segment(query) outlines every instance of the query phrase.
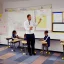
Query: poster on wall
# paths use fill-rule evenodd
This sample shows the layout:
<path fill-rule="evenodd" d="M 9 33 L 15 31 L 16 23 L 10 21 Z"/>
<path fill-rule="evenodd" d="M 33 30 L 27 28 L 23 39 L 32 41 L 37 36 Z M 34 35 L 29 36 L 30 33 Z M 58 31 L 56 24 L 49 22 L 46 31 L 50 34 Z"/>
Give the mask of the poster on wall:
<path fill-rule="evenodd" d="M 63 24 L 64 22 L 64 11 L 63 13 Z"/>
<path fill-rule="evenodd" d="M 0 14 L 0 35 L 6 35 L 7 33 L 7 24 L 3 19 L 2 14 Z"/>
<path fill-rule="evenodd" d="M 0 14 L 0 24 L 2 19 L 2 14 Z"/>
<path fill-rule="evenodd" d="M 39 25 L 37 25 L 36 30 L 51 30 L 51 9 L 39 9 L 41 10 L 36 10 L 35 13 L 36 21 L 38 24 L 40 17 L 42 19 Z"/>
<path fill-rule="evenodd" d="M 62 23 L 63 21 L 63 13 L 61 12 L 53 12 L 53 22 L 56 23 Z"/>

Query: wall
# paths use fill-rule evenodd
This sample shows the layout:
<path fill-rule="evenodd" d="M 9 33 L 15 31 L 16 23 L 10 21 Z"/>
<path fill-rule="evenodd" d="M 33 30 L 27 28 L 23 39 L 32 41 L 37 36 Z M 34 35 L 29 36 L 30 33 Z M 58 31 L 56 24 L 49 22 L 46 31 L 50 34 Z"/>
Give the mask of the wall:
<path fill-rule="evenodd" d="M 52 4 L 52 11 L 64 11 L 64 6 L 63 8 L 64 2 L 63 4 L 64 0 L 25 0 L 23 1 L 8 1 L 3 3 L 3 12 L 4 16 L 5 16 L 4 9 L 7 8 L 17 8 L 21 7 L 19 8 L 28 7 L 36 6 L 45 5 Z M 51 37 L 51 39 L 61 39 L 64 37 L 64 34 L 54 33 L 49 33 L 49 34 Z M 43 38 L 44 35 L 42 31 L 36 32 L 38 33 L 35 32 L 36 37 Z M 26 32 L 22 31 L 24 32 L 21 32 L 22 37 L 23 35 L 23 34 Z M 60 4 L 60 2 L 61 2 L 61 3 Z M 35 5 L 35 3 L 36 3 L 36 4 Z M 5 18 L 6 17 L 4 17 L 4 18 Z M 57 38 L 55 38 L 55 37 L 56 37 Z"/>
<path fill-rule="evenodd" d="M 0 14 L 3 13 L 3 6 L 1 2 L 0 5 Z"/>
<path fill-rule="evenodd" d="M 42 5 L 52 4 L 52 11 L 58 11 L 56 10 L 61 11 L 63 11 L 64 9 L 64 0 L 26 0 L 22 1 L 16 1 L 4 2 L 4 6 L 2 7 L 7 8 L 12 8 L 25 7 L 37 6 Z M 36 4 L 35 5 L 35 3 L 36 3 Z M 60 9 L 59 10 L 59 8 L 60 8 Z"/>
<path fill-rule="evenodd" d="M 23 7 L 33 7 L 33 6 L 39 6 L 39 5 L 48 5 L 48 4 L 52 4 L 52 10 L 54 12 L 54 11 L 64 11 L 64 0 L 26 0 L 26 1 L 10 1 L 10 2 L 5 2 L 3 3 L 3 14 L 5 16 L 5 13 L 4 10 L 5 8 L 23 8 Z M 57 33 L 55 34 L 55 33 L 50 33 L 49 35 L 51 36 L 52 39 L 56 39 L 57 38 L 57 39 L 60 39 L 63 38 L 64 39 L 64 34 L 59 34 L 59 33 Z M 63 47 L 60 45 L 60 43 L 58 44 L 58 42 L 55 43 L 54 44 L 52 43 L 51 46 L 53 46 L 53 47 L 50 47 L 50 50 L 54 50 L 55 51 L 56 47 L 54 48 L 55 45 L 56 45 L 56 43 L 57 43 L 57 50 L 56 51 L 58 50 L 59 51 L 59 47 Z M 37 33 L 35 32 L 36 37 L 40 37 L 40 38 L 43 38 L 44 35 L 43 32 L 37 32 Z M 41 45 L 39 46 L 39 44 L 36 45 L 36 48 L 41 48 Z M 25 32 L 23 31 L 20 33 L 22 37 Z M 62 48 L 60 48 L 60 52 L 62 50 Z M 9 36 L 11 36 L 11 34 Z M 57 37 L 55 38 L 55 37 Z M 4 17 L 5 18 L 5 17 Z M 19 34 L 19 33 L 18 33 Z M 53 46 L 54 45 L 54 46 Z"/>

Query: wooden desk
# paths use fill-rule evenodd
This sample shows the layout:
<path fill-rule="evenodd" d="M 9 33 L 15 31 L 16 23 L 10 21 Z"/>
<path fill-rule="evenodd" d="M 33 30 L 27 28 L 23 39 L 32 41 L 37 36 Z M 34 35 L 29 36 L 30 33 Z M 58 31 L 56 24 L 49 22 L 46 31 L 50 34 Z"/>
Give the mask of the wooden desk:
<path fill-rule="evenodd" d="M 48 43 L 44 41 L 40 41 L 43 43 L 41 44 L 46 44 Z"/>
<path fill-rule="evenodd" d="M 19 43 L 19 46 L 17 47 L 20 47 L 20 41 L 23 39 L 13 38 L 6 38 L 6 39 L 8 42 L 8 47 L 11 47 L 11 43 L 14 51 L 15 51 L 15 47 L 16 49 L 15 44 L 18 43 Z M 10 40 L 11 40 L 11 41 L 10 42 Z"/>
<path fill-rule="evenodd" d="M 22 44 L 27 44 L 27 41 L 26 40 L 22 40 Z"/>
<path fill-rule="evenodd" d="M 23 40 L 21 41 L 23 45 L 23 49 L 24 51 L 23 50 L 24 54 L 28 55 L 27 54 L 27 41 L 25 40 Z"/>
<path fill-rule="evenodd" d="M 62 59 L 64 60 L 64 40 L 61 40 L 61 43 L 60 43 L 63 47 L 63 55 Z"/>
<path fill-rule="evenodd" d="M 18 47 L 20 47 L 20 41 L 23 44 L 23 48 L 25 53 L 27 54 L 26 52 L 28 51 L 27 51 L 25 46 L 27 44 L 27 41 L 21 38 L 18 39 L 18 38 L 6 38 L 7 41 L 8 41 L 8 46 L 11 46 L 12 43 L 13 51 L 15 51 L 16 47 L 15 46 L 16 43 L 19 43 L 19 46 Z M 10 40 L 12 40 L 10 41 Z M 10 44 L 10 45 L 9 45 Z"/>
<path fill-rule="evenodd" d="M 10 44 L 10 42 L 9 41 L 14 39 L 12 38 L 6 38 L 6 39 L 8 43 L 8 47 Z"/>
<path fill-rule="evenodd" d="M 21 39 L 14 38 L 12 41 L 9 42 L 14 43 L 21 41 Z"/>

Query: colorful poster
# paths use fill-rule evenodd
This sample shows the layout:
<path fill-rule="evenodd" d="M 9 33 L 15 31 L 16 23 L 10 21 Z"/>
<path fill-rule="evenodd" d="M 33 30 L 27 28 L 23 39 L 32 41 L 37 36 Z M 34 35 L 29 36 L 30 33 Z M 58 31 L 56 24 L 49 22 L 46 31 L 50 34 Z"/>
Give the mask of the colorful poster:
<path fill-rule="evenodd" d="M 53 12 L 53 22 L 58 23 L 62 23 L 63 17 L 62 19 L 63 15 L 62 17 L 63 13 L 61 12 Z"/>
<path fill-rule="evenodd" d="M 63 13 L 63 23 L 64 21 L 64 11 Z"/>
<path fill-rule="evenodd" d="M 3 20 L 2 14 L 0 14 L 0 35 L 6 35 L 7 33 L 7 23 L 4 21 Z"/>
<path fill-rule="evenodd" d="M 39 25 L 37 25 L 36 30 L 51 30 L 51 9 L 42 9 L 40 10 L 36 10 L 35 13 L 36 19 L 36 23 L 38 23 L 40 19 L 42 19 Z"/>
<path fill-rule="evenodd" d="M 41 19 L 42 19 L 40 24 L 37 26 L 41 28 L 46 28 L 46 19 L 47 21 L 46 15 L 42 15 Z M 40 16 L 36 16 L 36 21 L 39 22 L 40 18 Z"/>
<path fill-rule="evenodd" d="M 2 14 L 0 14 L 0 18 L 2 18 Z"/>

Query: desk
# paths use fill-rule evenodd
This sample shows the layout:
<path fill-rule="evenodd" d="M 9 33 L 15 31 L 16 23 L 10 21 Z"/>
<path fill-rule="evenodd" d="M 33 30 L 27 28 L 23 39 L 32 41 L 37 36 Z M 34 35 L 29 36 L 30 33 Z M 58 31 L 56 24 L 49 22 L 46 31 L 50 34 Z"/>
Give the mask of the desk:
<path fill-rule="evenodd" d="M 14 39 L 12 38 L 6 38 L 6 39 L 8 43 L 8 48 L 10 43 L 9 41 Z"/>
<path fill-rule="evenodd" d="M 47 42 L 46 41 L 42 41 L 41 40 L 42 44 L 47 44 Z"/>
<path fill-rule="evenodd" d="M 27 50 L 26 45 L 27 47 L 27 41 L 25 40 L 20 41 L 22 42 L 24 51 L 27 56 Z"/>
<path fill-rule="evenodd" d="M 16 43 L 19 43 L 19 47 L 20 47 L 20 43 L 21 39 L 15 38 L 6 38 L 6 39 L 8 42 L 8 47 L 10 47 L 12 43 L 12 45 L 14 52 L 16 47 L 15 46 Z M 11 40 L 11 41 L 10 42 L 10 40 Z"/>
<path fill-rule="evenodd" d="M 27 41 L 26 40 L 22 40 L 22 44 L 27 44 Z"/>
<path fill-rule="evenodd" d="M 15 51 L 15 47 L 16 49 L 15 44 L 18 43 L 19 43 L 19 48 L 20 46 L 20 41 L 23 45 L 23 48 L 26 54 L 28 53 L 26 53 L 27 51 L 25 46 L 27 43 L 27 41 L 22 39 L 23 38 L 17 39 L 19 38 L 6 38 L 6 39 L 8 42 L 8 46 L 12 46 L 11 45 L 12 42 L 13 51 Z M 9 41 L 10 40 L 12 41 Z M 10 42 L 10 45 L 9 44 Z"/>
<path fill-rule="evenodd" d="M 64 60 L 64 41 L 62 39 L 60 44 L 63 46 L 63 55 L 62 59 Z"/>

